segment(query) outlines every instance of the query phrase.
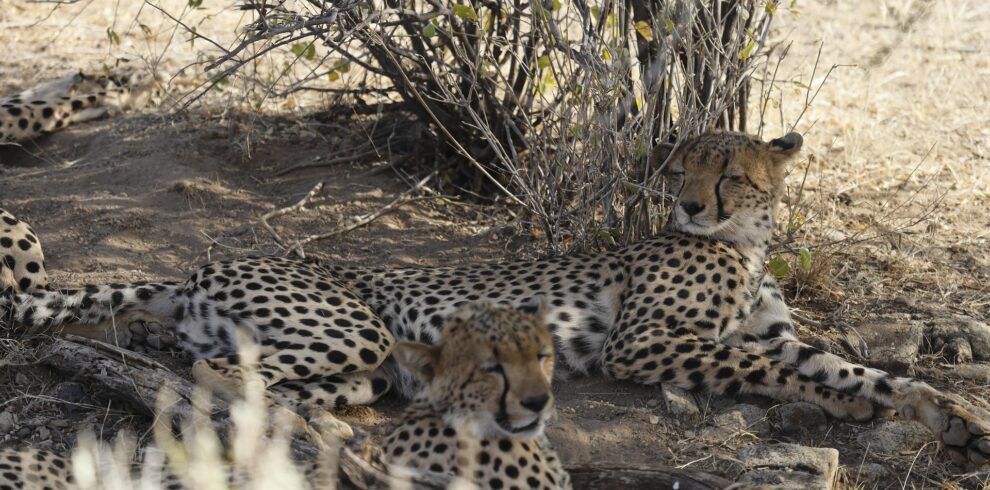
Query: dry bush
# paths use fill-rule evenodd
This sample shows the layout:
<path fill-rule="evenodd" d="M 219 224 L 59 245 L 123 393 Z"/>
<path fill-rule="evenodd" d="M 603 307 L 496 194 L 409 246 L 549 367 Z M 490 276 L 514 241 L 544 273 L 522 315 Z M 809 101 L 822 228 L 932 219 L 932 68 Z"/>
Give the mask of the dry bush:
<path fill-rule="evenodd" d="M 714 127 L 744 130 L 750 73 L 758 66 L 776 1 L 716 0 L 702 2 L 641 0 L 593 5 L 581 0 L 571 2 L 507 3 L 371 0 L 364 1 L 284 0 L 242 4 L 254 19 L 245 23 L 241 41 L 230 49 L 203 39 L 221 52 L 205 64 L 210 79 L 183 99 L 184 108 L 208 91 L 226 85 L 232 77 L 241 77 L 262 88 L 264 98 L 315 92 L 334 94 L 354 111 L 380 114 L 401 109 L 429 127 L 418 148 L 436 148 L 429 156 L 443 172 L 445 186 L 488 199 L 494 198 L 522 208 L 525 227 L 545 238 L 548 252 L 557 253 L 600 237 L 605 242 L 628 241 L 657 232 L 663 215 L 663 192 L 644 160 L 657 141 L 670 141 Z M 252 70 L 259 58 L 280 50 L 287 54 L 280 69 L 262 76 Z"/>

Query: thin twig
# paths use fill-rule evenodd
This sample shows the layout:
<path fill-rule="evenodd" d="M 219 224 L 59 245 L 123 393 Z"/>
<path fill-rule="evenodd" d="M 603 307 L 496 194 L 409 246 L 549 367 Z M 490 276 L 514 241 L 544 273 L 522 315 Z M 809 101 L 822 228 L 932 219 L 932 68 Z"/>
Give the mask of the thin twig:
<path fill-rule="evenodd" d="M 265 214 L 260 218 L 260 222 L 265 229 L 273 236 L 277 244 L 284 247 L 284 242 L 280 235 L 272 228 L 268 222 L 269 219 L 282 216 L 289 213 L 301 210 L 309 203 L 311 199 L 320 193 L 325 185 L 324 181 L 320 181 L 299 201 L 294 205 L 275 210 Z"/>
<path fill-rule="evenodd" d="M 373 212 L 358 216 L 354 218 L 346 225 L 328 232 L 309 236 L 296 242 L 286 250 L 286 254 L 295 253 L 305 259 L 305 254 L 302 247 L 310 243 L 343 234 L 366 225 L 372 222 L 383 215 L 393 211 L 406 204 L 416 201 L 434 199 L 434 196 L 428 196 L 410 197 L 412 194 L 419 193 L 424 185 L 436 175 L 431 174 L 419 181 L 413 188 L 406 191 L 383 207 Z"/>

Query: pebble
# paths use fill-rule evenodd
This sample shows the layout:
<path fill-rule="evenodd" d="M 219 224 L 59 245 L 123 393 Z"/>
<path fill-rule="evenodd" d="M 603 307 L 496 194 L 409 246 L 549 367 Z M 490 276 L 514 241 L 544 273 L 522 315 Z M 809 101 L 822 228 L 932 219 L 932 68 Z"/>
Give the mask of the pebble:
<path fill-rule="evenodd" d="M 883 454 L 894 454 L 904 451 L 914 451 L 932 440 L 932 434 L 925 426 L 918 422 L 905 420 L 888 420 L 880 423 L 871 429 L 860 434 L 857 438 L 858 443 L 873 452 Z"/>
<path fill-rule="evenodd" d="M 827 418 L 824 410 L 820 407 L 814 404 L 806 402 L 795 402 L 786 404 L 778 407 L 776 411 L 780 421 L 780 428 L 782 432 L 795 434 L 827 426 Z"/>
<path fill-rule="evenodd" d="M 14 414 L 8 411 L 0 412 L 0 434 L 4 434 L 9 432 L 15 427 L 16 421 Z"/>

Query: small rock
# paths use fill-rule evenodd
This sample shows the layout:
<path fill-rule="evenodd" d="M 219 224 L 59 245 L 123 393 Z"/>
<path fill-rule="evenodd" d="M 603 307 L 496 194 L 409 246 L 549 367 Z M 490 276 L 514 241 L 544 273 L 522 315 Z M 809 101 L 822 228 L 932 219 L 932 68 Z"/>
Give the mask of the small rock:
<path fill-rule="evenodd" d="M 647 400 L 646 405 L 649 408 L 655 408 L 659 406 L 660 405 L 660 401 L 656 398 L 652 398 Z"/>
<path fill-rule="evenodd" d="M 29 379 L 28 378 L 24 373 L 20 372 L 18 372 L 15 376 L 15 383 L 19 385 L 25 385 L 29 383 Z"/>
<path fill-rule="evenodd" d="M 766 411 L 756 406 L 745 404 L 736 404 L 718 414 L 713 418 L 711 427 L 705 427 L 701 432 L 701 438 L 712 441 L 726 441 L 734 437 L 748 433 L 765 434 L 769 432 L 769 425 L 766 419 Z"/>
<path fill-rule="evenodd" d="M 968 339 L 960 337 L 956 337 L 948 340 L 945 345 L 942 351 L 943 355 L 950 361 L 954 363 L 965 363 L 973 361 L 973 354 L 972 347 Z"/>
<path fill-rule="evenodd" d="M 973 360 L 985 362 L 990 361 L 990 325 L 968 317 L 961 317 L 938 318 L 930 323 L 925 334 L 927 336 L 933 352 L 948 351 L 961 348 L 958 352 L 946 352 L 949 356 L 954 355 L 964 357 L 954 362 L 966 362 Z M 956 339 L 964 339 L 969 348 L 969 353 L 965 352 L 966 348 Z M 971 359 L 964 358 L 971 355 Z"/>
<path fill-rule="evenodd" d="M 782 432 L 795 434 L 805 432 L 811 429 L 826 427 L 827 423 L 827 419 L 824 410 L 820 407 L 811 403 L 805 402 L 797 402 L 783 405 L 778 408 L 776 412 L 780 420 L 780 428 Z"/>
<path fill-rule="evenodd" d="M 44 426 L 39 428 L 37 433 L 38 437 L 39 440 L 44 441 L 49 439 L 51 435 L 51 430 Z"/>
<path fill-rule="evenodd" d="M 952 372 L 962 378 L 981 383 L 990 383 L 990 364 L 959 364 L 951 368 Z"/>
<path fill-rule="evenodd" d="M 814 448 L 791 444 L 763 444 L 743 447 L 737 451 L 737 458 L 742 466 L 742 471 L 737 480 L 738 483 L 753 485 L 775 485 L 775 488 L 792 488 L 806 490 L 814 489 L 829 490 L 834 486 L 839 466 L 838 450 L 830 448 Z"/>
<path fill-rule="evenodd" d="M 19 438 L 26 438 L 30 436 L 33 430 L 29 427 L 21 427 L 15 432 L 15 436 Z"/>
<path fill-rule="evenodd" d="M 912 371 L 918 355 L 924 334 L 924 328 L 921 323 L 908 320 L 895 320 L 889 319 L 860 324 L 857 329 L 868 345 L 870 365 L 898 374 L 908 374 Z"/>
<path fill-rule="evenodd" d="M 655 425 L 659 424 L 659 417 L 656 415 L 650 415 L 649 418 L 649 422 L 651 425 Z"/>
<path fill-rule="evenodd" d="M 737 404 L 730 407 L 724 412 L 716 417 L 716 424 L 718 424 L 721 417 L 726 417 L 725 422 L 731 420 L 730 424 L 735 424 L 739 429 L 743 429 L 755 433 L 767 433 L 769 429 L 766 410 L 754 405 L 746 404 Z"/>
<path fill-rule="evenodd" d="M 663 384 L 661 387 L 661 392 L 669 412 L 676 417 L 692 419 L 700 418 L 701 414 L 700 410 L 694 400 L 694 398 L 688 391 L 669 384 Z"/>
<path fill-rule="evenodd" d="M 10 432 L 14 428 L 16 421 L 14 414 L 5 410 L 4 412 L 0 412 L 0 434 L 5 434 Z"/>
<path fill-rule="evenodd" d="M 79 383 L 71 382 L 63 382 L 56 386 L 54 392 L 54 397 L 60 400 L 70 403 L 80 403 L 88 397 Z"/>
<path fill-rule="evenodd" d="M 932 434 L 925 426 L 918 422 L 903 420 L 889 420 L 880 423 L 873 428 L 859 435 L 857 439 L 862 446 L 876 453 L 889 454 L 905 451 L 914 451 L 932 440 Z"/>

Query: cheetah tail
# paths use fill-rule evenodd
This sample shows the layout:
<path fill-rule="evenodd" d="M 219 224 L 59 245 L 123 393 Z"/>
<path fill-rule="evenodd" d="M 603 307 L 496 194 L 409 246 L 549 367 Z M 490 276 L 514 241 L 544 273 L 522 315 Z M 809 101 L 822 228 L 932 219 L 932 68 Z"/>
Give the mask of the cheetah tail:
<path fill-rule="evenodd" d="M 0 328 L 15 328 L 37 331 L 68 324 L 98 324 L 126 312 L 140 310 L 162 318 L 172 315 L 178 303 L 175 298 L 181 287 L 178 283 L 172 282 L 136 283 L 128 285 L 115 284 L 49 291 L 37 291 L 32 293 L 14 294 L 11 290 L 0 295 Z"/>

